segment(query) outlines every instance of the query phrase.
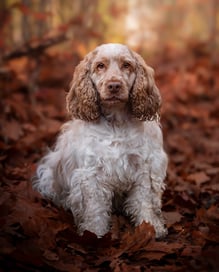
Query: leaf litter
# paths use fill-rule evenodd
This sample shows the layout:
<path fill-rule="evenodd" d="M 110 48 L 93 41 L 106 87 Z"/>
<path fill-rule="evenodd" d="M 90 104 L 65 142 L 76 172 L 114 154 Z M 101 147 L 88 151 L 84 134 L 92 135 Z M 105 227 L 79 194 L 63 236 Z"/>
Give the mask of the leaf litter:
<path fill-rule="evenodd" d="M 64 105 L 65 94 L 60 87 L 46 87 L 47 74 L 41 77 L 39 88 L 36 92 L 30 93 L 25 87 L 24 81 L 21 85 L 14 71 L 10 83 L 3 85 L 8 87 L 1 94 L 0 169 L 1 173 L 0 204 L 0 220 L 1 224 L 0 241 L 0 255 L 1 271 L 184 271 L 218 271 L 219 259 L 219 153 L 219 104 L 218 100 L 219 90 L 219 63 L 211 64 L 210 57 L 193 55 L 192 51 L 187 53 L 191 58 L 189 64 L 185 61 L 171 60 L 175 64 L 176 70 L 168 66 L 164 69 L 166 62 L 161 57 L 154 62 L 156 78 L 163 97 L 162 120 L 165 148 L 169 156 L 168 174 L 166 179 L 167 187 L 163 197 L 163 209 L 169 233 L 167 237 L 161 240 L 155 240 L 153 227 L 146 223 L 134 228 L 127 219 L 120 215 L 114 214 L 112 218 L 112 228 L 110 232 L 100 239 L 90 232 L 85 232 L 83 236 L 78 235 L 70 212 L 57 207 L 49 201 L 44 199 L 36 192 L 32 190 L 31 179 L 36 167 L 36 163 L 53 143 L 60 127 L 67 118 Z M 71 79 L 64 76 L 58 80 L 64 85 Z"/>

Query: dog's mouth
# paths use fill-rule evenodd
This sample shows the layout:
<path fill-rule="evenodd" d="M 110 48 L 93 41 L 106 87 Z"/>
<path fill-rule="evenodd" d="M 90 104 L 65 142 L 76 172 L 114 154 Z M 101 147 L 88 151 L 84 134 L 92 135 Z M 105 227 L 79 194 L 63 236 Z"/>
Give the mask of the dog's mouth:
<path fill-rule="evenodd" d="M 113 101 L 111 102 L 116 101 L 114 102 L 118 101 L 118 102 L 122 100 L 118 97 L 114 96 L 111 97 L 105 99 L 105 101 L 108 101 L 110 102 Z"/>
<path fill-rule="evenodd" d="M 127 100 L 120 98 L 122 97 L 114 96 L 110 96 L 112 97 L 105 98 L 103 101 L 104 103 L 111 104 L 125 103 L 126 101 Z"/>

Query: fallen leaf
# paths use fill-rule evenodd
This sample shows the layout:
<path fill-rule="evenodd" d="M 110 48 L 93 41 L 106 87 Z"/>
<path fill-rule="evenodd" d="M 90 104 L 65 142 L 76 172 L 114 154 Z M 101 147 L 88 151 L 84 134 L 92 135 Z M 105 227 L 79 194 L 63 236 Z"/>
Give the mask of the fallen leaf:
<path fill-rule="evenodd" d="M 192 181 L 193 181 L 198 185 L 200 185 L 209 181 L 210 180 L 209 176 L 207 176 L 205 172 L 196 172 L 198 173 L 194 173 L 187 176 L 187 180 Z"/>
<path fill-rule="evenodd" d="M 159 260 L 166 255 L 173 253 L 175 253 L 179 250 L 183 248 L 185 246 L 181 243 L 175 243 L 159 242 L 153 241 L 148 244 L 147 248 L 145 248 L 145 251 L 140 253 L 139 258 L 142 259 L 142 258 L 150 260 Z"/>
<path fill-rule="evenodd" d="M 15 120 L 12 120 L 8 122 L 4 122 L 4 124 L 2 126 L 2 133 L 3 137 L 7 140 L 17 141 L 23 134 L 23 132 L 20 124 Z"/>
<path fill-rule="evenodd" d="M 183 217 L 180 213 L 176 211 L 171 211 L 173 212 L 163 212 L 164 218 L 165 218 L 165 222 L 168 228 L 169 227 L 173 225 L 178 222 L 180 222 Z"/>
<path fill-rule="evenodd" d="M 59 260 L 59 255 L 58 257 L 57 253 L 54 252 L 49 250 L 45 250 L 43 254 L 44 258 L 45 258 L 50 261 L 55 261 Z"/>
<path fill-rule="evenodd" d="M 201 255 L 202 247 L 199 245 L 187 245 L 183 250 L 181 254 L 181 256 L 187 256 L 189 257 L 194 256 L 192 257 L 196 256 L 200 256 Z"/>

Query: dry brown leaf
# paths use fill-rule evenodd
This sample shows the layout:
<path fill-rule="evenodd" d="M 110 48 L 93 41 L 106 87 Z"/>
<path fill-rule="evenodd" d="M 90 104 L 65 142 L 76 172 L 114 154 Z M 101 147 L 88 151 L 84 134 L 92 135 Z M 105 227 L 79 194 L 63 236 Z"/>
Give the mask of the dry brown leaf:
<path fill-rule="evenodd" d="M 45 250 L 43 254 L 43 255 L 47 260 L 51 261 L 55 261 L 59 260 L 59 256 L 57 255 L 58 254 L 50 250 Z"/>
<path fill-rule="evenodd" d="M 12 120 L 8 122 L 5 121 L 2 125 L 2 133 L 3 137 L 7 140 L 17 141 L 23 134 L 23 131 L 19 122 L 15 120 Z"/>
<path fill-rule="evenodd" d="M 210 168 L 206 169 L 206 174 L 212 176 L 210 175 L 215 175 L 219 173 L 219 167 L 213 167 L 215 168 L 209 167 Z"/>
<path fill-rule="evenodd" d="M 212 185 L 206 188 L 210 191 L 219 192 L 219 184 L 210 184 Z"/>
<path fill-rule="evenodd" d="M 209 181 L 210 180 L 209 176 L 207 176 L 205 172 L 198 172 L 191 174 L 187 176 L 187 180 L 189 181 L 193 181 L 194 182 L 198 185 L 200 185 Z"/>
<path fill-rule="evenodd" d="M 165 222 L 168 228 L 169 227 L 173 225 L 178 222 L 180 222 L 183 216 L 178 212 L 177 211 L 173 211 L 171 212 L 163 212 L 165 220 Z"/>
<path fill-rule="evenodd" d="M 214 205 L 213 205 L 207 210 L 206 215 L 207 217 L 213 221 L 218 221 L 219 223 L 219 207 L 218 207 Z"/>
<path fill-rule="evenodd" d="M 181 256 L 189 256 L 187 257 L 194 256 L 199 256 L 201 255 L 202 247 L 199 245 L 187 245 L 183 250 L 181 254 Z"/>
<path fill-rule="evenodd" d="M 121 248 L 125 248 L 123 249 L 127 252 L 131 251 L 132 253 L 146 246 L 147 246 L 148 243 L 155 238 L 155 232 L 154 227 L 149 224 L 145 222 L 144 222 L 139 226 L 135 227 L 133 232 L 130 232 L 126 231 L 121 238 Z"/>
<path fill-rule="evenodd" d="M 138 257 L 140 259 L 156 260 L 160 260 L 162 258 L 166 255 L 173 253 L 176 253 L 184 247 L 185 246 L 181 243 L 176 243 L 159 242 L 153 241 L 148 244 L 147 248 L 145 248 L 145 251 L 141 252 L 140 253 Z"/>

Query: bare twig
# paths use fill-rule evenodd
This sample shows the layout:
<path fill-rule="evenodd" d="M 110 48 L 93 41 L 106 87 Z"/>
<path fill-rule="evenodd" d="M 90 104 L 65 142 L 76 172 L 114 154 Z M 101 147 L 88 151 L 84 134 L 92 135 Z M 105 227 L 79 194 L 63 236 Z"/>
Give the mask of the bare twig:
<path fill-rule="evenodd" d="M 39 43 L 33 45 L 30 43 L 27 44 L 22 46 L 21 48 L 15 50 L 4 55 L 3 54 L 2 60 L 5 61 L 10 60 L 15 58 L 19 58 L 25 56 L 32 56 L 40 53 L 49 47 L 50 47 L 59 43 L 61 43 L 67 40 L 67 38 L 65 34 L 61 34 L 61 35 L 43 40 L 39 41 Z"/>

